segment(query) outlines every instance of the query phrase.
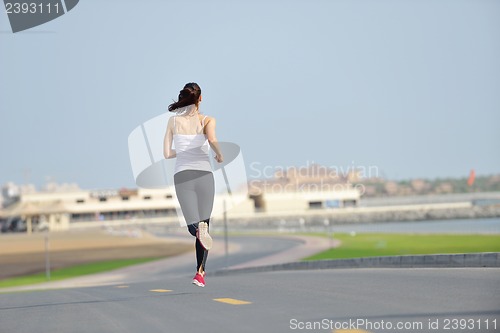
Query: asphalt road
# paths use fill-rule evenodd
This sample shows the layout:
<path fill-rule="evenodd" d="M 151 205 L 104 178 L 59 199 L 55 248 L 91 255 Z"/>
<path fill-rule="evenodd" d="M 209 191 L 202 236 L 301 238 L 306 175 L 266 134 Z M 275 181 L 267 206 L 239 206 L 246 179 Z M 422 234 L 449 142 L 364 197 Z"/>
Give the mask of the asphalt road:
<path fill-rule="evenodd" d="M 264 258 L 288 251 L 302 244 L 301 239 L 296 239 L 278 236 L 274 237 L 238 236 L 231 236 L 228 256 L 225 256 L 223 235 L 214 235 L 214 247 L 209 253 L 206 265 L 206 271 L 209 273 L 237 266 L 247 262 L 252 262 L 260 258 Z M 196 262 L 194 248 L 194 238 L 190 236 L 176 236 L 180 239 L 186 240 L 193 243 L 193 251 L 184 255 L 168 259 L 163 264 L 162 262 L 147 264 L 142 267 L 155 266 L 155 270 L 139 271 L 132 271 L 120 280 L 126 282 L 153 281 L 176 277 L 184 277 L 192 278 L 196 271 Z M 165 235 L 171 238 L 172 235 Z M 161 234 L 156 234 L 161 237 Z"/>
<path fill-rule="evenodd" d="M 222 255 L 224 247 L 224 239 L 222 235 L 214 235 L 214 246 L 218 246 L 220 255 L 214 256 L 210 254 L 207 260 L 206 268 L 207 272 L 219 270 L 246 262 L 255 260 L 259 258 L 265 257 L 288 250 L 300 244 L 300 240 L 281 237 L 232 236 L 230 238 L 230 242 L 236 244 L 240 248 L 236 251 L 229 251 L 229 256 Z M 190 260 L 185 261 L 186 264 L 180 265 L 173 267 L 165 267 L 165 269 L 157 273 L 156 276 L 175 275 L 183 274 L 192 275 L 196 272 L 196 261 L 193 253 Z M 185 237 L 194 243 L 193 239 L 190 235 Z"/>
<path fill-rule="evenodd" d="M 500 268 L 487 268 L 386 269 L 345 269 L 263 273 L 209 277 L 205 289 L 190 284 L 190 276 L 167 277 L 159 280 L 122 285 L 0 294 L 0 333 L 96 332 L 105 333 L 149 332 L 283 332 L 304 331 L 351 332 L 498 332 L 500 321 Z M 460 320 L 468 320 L 469 329 L 453 330 L 451 325 Z M 438 325 L 437 329 L 427 329 L 430 322 Z M 318 330 L 300 330 L 317 325 Z M 412 328 L 396 329 L 401 324 Z M 393 329 L 375 329 L 392 325 Z"/>
<path fill-rule="evenodd" d="M 0 294 L 0 333 L 107 332 L 113 333 L 142 332 L 283 332 L 306 331 L 344 332 L 500 332 L 500 268 L 471 268 L 377 269 L 369 268 L 277 272 L 207 276 L 207 287 L 201 289 L 191 284 L 194 268 L 194 257 L 189 254 L 176 262 L 161 266 L 154 270 L 137 269 L 119 284 L 88 287 Z M 241 248 L 230 255 L 228 262 L 223 256 L 212 256 L 207 268 L 211 271 L 289 250 L 300 244 L 297 240 L 275 238 L 242 236 L 231 239 Z M 454 330 L 453 326 L 465 323 L 466 329 Z M 437 329 L 429 329 L 429 323 L 437 325 Z M 399 330 L 397 325 L 409 325 Z"/>

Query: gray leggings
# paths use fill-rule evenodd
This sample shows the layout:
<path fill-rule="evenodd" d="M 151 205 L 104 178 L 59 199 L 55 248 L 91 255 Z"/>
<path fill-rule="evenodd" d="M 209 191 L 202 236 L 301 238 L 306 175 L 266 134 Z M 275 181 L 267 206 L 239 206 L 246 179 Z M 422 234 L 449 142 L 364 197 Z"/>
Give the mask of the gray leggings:
<path fill-rule="evenodd" d="M 174 174 L 174 180 L 176 195 L 180 205 L 183 214 L 187 224 L 188 230 L 195 237 L 199 222 L 204 220 L 208 225 L 213 207 L 215 191 L 215 184 L 212 172 L 199 170 L 184 170 Z M 197 262 L 197 271 L 202 265 L 204 270 L 207 257 L 208 251 L 204 249 L 197 238 L 195 243 Z"/>
<path fill-rule="evenodd" d="M 213 207 L 215 191 L 215 185 L 213 173 L 209 171 L 195 170 L 184 170 L 174 174 L 174 181 L 176 194 L 184 217 L 188 226 L 210 218 Z"/>

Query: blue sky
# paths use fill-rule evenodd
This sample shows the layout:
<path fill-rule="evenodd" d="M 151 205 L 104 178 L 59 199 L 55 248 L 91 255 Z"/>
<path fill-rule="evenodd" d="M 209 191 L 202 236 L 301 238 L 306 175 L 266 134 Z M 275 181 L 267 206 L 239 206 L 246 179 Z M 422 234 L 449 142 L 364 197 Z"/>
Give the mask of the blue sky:
<path fill-rule="evenodd" d="M 500 173 L 500 1 L 304 1 L 120 1 L 82 0 L 73 10 L 58 19 L 24 32 L 11 34 L 6 13 L 0 13 L 0 142 L 0 183 L 29 181 L 40 187 L 49 177 L 58 182 L 76 182 L 83 188 L 135 187 L 127 150 L 127 136 L 137 125 L 164 112 L 186 82 L 199 82 L 203 92 L 202 112 L 217 118 L 218 140 L 235 142 L 241 146 L 247 166 L 279 168 L 317 163 L 338 168 L 351 166 L 376 167 L 380 175 L 389 179 L 452 177 L 467 176 L 472 167 L 479 174 Z"/>

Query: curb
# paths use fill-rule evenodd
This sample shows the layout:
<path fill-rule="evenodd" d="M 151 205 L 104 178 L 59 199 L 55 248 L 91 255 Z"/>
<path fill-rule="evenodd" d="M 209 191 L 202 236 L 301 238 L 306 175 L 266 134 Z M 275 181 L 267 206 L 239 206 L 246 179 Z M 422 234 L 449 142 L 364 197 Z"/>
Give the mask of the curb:
<path fill-rule="evenodd" d="M 264 272 L 294 270 L 309 270 L 324 269 L 347 268 L 428 268 L 445 267 L 449 268 L 456 267 L 500 267 L 500 252 L 481 252 L 479 253 L 445 254 L 391 256 L 369 257 L 342 259 L 332 259 L 312 261 L 302 261 L 271 265 L 234 269 L 228 269 L 216 271 L 206 275 L 213 276 L 220 276 L 234 274 Z"/>

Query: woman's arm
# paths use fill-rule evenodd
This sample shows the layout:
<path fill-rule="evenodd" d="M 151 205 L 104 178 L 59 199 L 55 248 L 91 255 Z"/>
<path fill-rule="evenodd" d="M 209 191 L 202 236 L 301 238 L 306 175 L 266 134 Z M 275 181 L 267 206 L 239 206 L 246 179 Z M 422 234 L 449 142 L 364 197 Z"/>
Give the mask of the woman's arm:
<path fill-rule="evenodd" d="M 206 124 L 205 127 L 205 133 L 206 133 L 209 144 L 216 154 L 215 158 L 217 162 L 221 163 L 222 161 L 223 163 L 223 156 L 221 151 L 216 137 L 215 128 L 216 123 L 215 118 L 209 116 Z"/>
<path fill-rule="evenodd" d="M 172 150 L 173 134 L 173 117 L 170 117 L 169 122 L 168 120 L 167 128 L 164 139 L 164 144 L 163 148 L 164 156 L 166 159 L 175 158 L 176 156 L 176 152 L 173 148 Z"/>

